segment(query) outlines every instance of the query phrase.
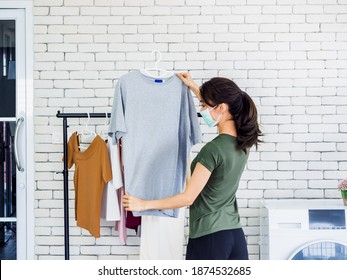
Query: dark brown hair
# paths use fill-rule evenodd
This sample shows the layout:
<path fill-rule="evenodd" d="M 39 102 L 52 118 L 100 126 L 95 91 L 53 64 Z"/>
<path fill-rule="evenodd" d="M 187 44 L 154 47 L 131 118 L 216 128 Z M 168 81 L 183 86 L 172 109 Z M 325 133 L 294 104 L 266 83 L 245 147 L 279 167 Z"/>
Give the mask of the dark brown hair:
<path fill-rule="evenodd" d="M 224 103 L 228 104 L 229 110 L 233 120 L 234 120 L 237 132 L 237 142 L 239 149 L 245 150 L 255 145 L 257 149 L 260 142 L 259 137 L 261 133 L 258 122 L 258 116 L 256 107 L 251 97 L 247 93 L 243 91 L 231 80 L 226 78 L 216 77 L 202 84 L 200 88 L 201 97 L 203 102 L 212 107 Z"/>

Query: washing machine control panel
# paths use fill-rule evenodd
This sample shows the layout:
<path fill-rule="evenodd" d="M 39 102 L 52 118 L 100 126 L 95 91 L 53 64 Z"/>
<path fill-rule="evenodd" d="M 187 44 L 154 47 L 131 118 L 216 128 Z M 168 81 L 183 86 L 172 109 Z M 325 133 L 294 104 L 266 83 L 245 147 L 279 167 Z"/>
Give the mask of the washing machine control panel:
<path fill-rule="evenodd" d="M 344 209 L 310 209 L 308 210 L 309 222 L 309 229 L 312 230 L 345 230 L 346 228 L 346 214 Z"/>

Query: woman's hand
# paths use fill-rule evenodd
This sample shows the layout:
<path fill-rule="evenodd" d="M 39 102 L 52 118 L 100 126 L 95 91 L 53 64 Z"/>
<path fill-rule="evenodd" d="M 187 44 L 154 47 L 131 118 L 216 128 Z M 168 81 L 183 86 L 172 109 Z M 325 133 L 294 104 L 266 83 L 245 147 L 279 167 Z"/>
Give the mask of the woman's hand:
<path fill-rule="evenodd" d="M 126 211 L 131 211 L 140 212 L 146 210 L 147 210 L 145 206 L 145 200 L 140 199 L 127 193 L 123 196 L 123 205 Z"/>
<path fill-rule="evenodd" d="M 176 74 L 190 90 L 196 95 L 199 100 L 201 100 L 200 92 L 199 87 L 194 81 L 191 76 L 188 72 L 181 72 Z"/>
<path fill-rule="evenodd" d="M 190 88 L 192 88 L 197 87 L 196 83 L 194 81 L 191 76 L 188 72 L 180 72 L 182 73 L 177 73 L 177 76 L 182 80 L 184 84 Z"/>

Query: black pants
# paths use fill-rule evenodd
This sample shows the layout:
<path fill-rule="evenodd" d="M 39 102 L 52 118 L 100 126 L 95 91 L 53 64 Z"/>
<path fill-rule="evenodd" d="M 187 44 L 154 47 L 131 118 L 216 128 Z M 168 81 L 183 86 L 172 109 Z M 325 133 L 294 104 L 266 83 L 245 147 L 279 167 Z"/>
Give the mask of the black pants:
<path fill-rule="evenodd" d="M 241 227 L 237 229 L 224 230 L 193 239 L 189 238 L 187 247 L 186 260 L 248 260 L 248 254 L 247 245 L 244 233 Z"/>

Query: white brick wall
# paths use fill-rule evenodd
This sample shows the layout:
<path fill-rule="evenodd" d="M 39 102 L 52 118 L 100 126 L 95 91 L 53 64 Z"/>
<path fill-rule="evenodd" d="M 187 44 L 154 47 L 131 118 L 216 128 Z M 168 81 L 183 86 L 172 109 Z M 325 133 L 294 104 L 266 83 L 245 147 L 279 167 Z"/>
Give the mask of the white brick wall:
<path fill-rule="evenodd" d="M 177 70 L 189 70 L 199 83 L 214 76 L 225 76 L 231 78 L 252 96 L 258 107 L 264 140 L 258 151 L 253 150 L 238 193 L 242 221 L 248 241 L 251 259 L 259 259 L 259 207 L 261 198 L 339 198 L 336 188 L 338 180 L 347 176 L 347 135 L 347 46 L 346 42 L 347 20 L 347 1 L 329 0 L 254 0 L 232 1 L 228 0 L 180 1 L 148 0 L 144 1 L 124 0 L 34 0 L 35 98 L 35 167 L 36 173 L 35 210 L 36 258 L 41 259 L 62 259 L 64 254 L 63 245 L 63 191 L 62 176 L 54 172 L 62 170 L 61 155 L 63 146 L 52 142 L 54 133 L 61 133 L 61 120 L 55 117 L 57 109 L 67 112 L 111 112 L 113 88 L 118 78 L 128 71 L 153 65 L 150 53 L 153 49 L 160 49 L 164 55 L 161 67 Z M 102 236 L 99 240 L 92 237 L 85 231 L 75 226 L 73 206 L 73 184 L 70 180 L 70 250 L 72 259 L 137 259 L 139 251 L 139 240 L 130 229 L 127 247 L 119 245 L 118 234 L 109 223 L 102 223 Z M 205 142 L 215 137 L 215 130 L 202 125 Z M 79 127 L 85 120 L 70 119 L 70 132 Z M 93 120 L 94 124 L 102 125 L 103 121 Z M 197 152 L 203 145 L 197 145 L 193 150 Z"/>

